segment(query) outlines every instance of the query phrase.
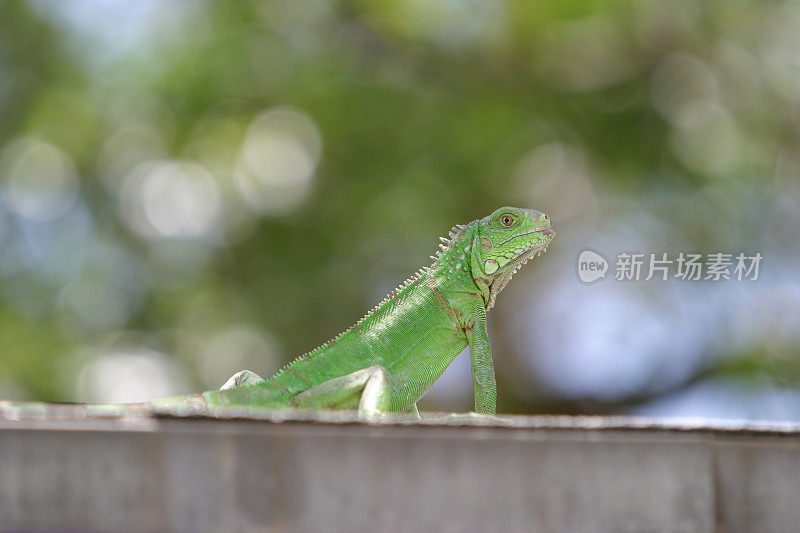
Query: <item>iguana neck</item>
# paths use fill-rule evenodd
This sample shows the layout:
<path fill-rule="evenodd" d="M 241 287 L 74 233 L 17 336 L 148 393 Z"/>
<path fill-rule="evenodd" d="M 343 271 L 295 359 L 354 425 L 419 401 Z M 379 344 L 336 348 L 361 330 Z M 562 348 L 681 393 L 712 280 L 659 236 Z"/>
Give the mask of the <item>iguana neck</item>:
<path fill-rule="evenodd" d="M 434 258 L 435 260 L 427 272 L 443 290 L 474 293 L 480 296 L 484 301 L 484 308 L 488 305 L 490 297 L 489 280 L 485 279 L 478 260 L 474 259 L 473 249 L 476 245 L 480 246 L 480 240 L 477 234 L 477 221 L 473 221 L 465 226 L 457 226 L 452 229 L 448 238 L 442 238 L 441 251 Z"/>

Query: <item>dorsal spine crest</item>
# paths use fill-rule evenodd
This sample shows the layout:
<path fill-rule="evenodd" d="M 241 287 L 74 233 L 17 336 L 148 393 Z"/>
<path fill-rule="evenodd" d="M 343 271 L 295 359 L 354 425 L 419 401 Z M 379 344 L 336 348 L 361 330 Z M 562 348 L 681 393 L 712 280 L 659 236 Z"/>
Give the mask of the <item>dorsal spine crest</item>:
<path fill-rule="evenodd" d="M 406 288 L 430 274 L 433 268 L 437 266 L 443 255 L 447 252 L 466 234 L 467 230 L 475 224 L 477 220 L 464 225 L 457 225 L 451 228 L 447 237 L 440 237 L 439 249 L 435 254 L 430 256 L 433 262 L 430 266 L 422 267 L 413 275 L 387 294 L 388 295 L 373 307 L 355 323 L 328 341 L 297 357 L 279 369 L 272 377 L 277 377 L 297 363 L 310 358 L 315 354 L 320 353 L 325 348 L 337 342 L 341 337 L 360 325 L 365 320 L 380 309 L 383 305 L 395 298 Z"/>

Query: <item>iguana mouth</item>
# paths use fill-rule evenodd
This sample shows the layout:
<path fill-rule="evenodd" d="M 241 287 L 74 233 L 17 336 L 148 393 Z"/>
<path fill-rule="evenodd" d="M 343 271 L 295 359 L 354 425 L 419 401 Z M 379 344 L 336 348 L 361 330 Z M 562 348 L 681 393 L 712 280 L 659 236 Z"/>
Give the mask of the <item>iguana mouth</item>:
<path fill-rule="evenodd" d="M 551 227 L 545 228 L 537 228 L 533 230 L 511 237 L 508 239 L 497 244 L 497 246 L 501 246 L 506 243 L 510 241 L 527 235 L 531 235 L 537 233 L 542 233 L 542 235 L 555 235 L 555 233 Z"/>

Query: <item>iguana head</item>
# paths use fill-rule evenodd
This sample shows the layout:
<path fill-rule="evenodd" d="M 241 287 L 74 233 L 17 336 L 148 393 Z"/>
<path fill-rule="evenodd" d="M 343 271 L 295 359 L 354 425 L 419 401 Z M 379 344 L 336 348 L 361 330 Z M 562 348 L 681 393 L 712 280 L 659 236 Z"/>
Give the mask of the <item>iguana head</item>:
<path fill-rule="evenodd" d="M 551 227 L 549 216 L 536 210 L 510 207 L 503 207 L 475 223 L 470 261 L 472 270 L 472 275 L 478 285 L 488 292 L 487 311 L 494 305 L 495 298 L 521 266 L 531 259 L 545 251 L 555 234 Z"/>

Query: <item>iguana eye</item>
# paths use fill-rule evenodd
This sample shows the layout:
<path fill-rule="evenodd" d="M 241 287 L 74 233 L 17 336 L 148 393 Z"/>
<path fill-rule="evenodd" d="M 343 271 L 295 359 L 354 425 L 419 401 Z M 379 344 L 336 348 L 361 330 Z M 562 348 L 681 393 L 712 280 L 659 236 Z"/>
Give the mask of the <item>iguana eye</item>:
<path fill-rule="evenodd" d="M 510 227 L 514 222 L 514 220 L 512 216 L 508 215 L 502 215 L 500 219 L 501 224 L 506 227 Z"/>

